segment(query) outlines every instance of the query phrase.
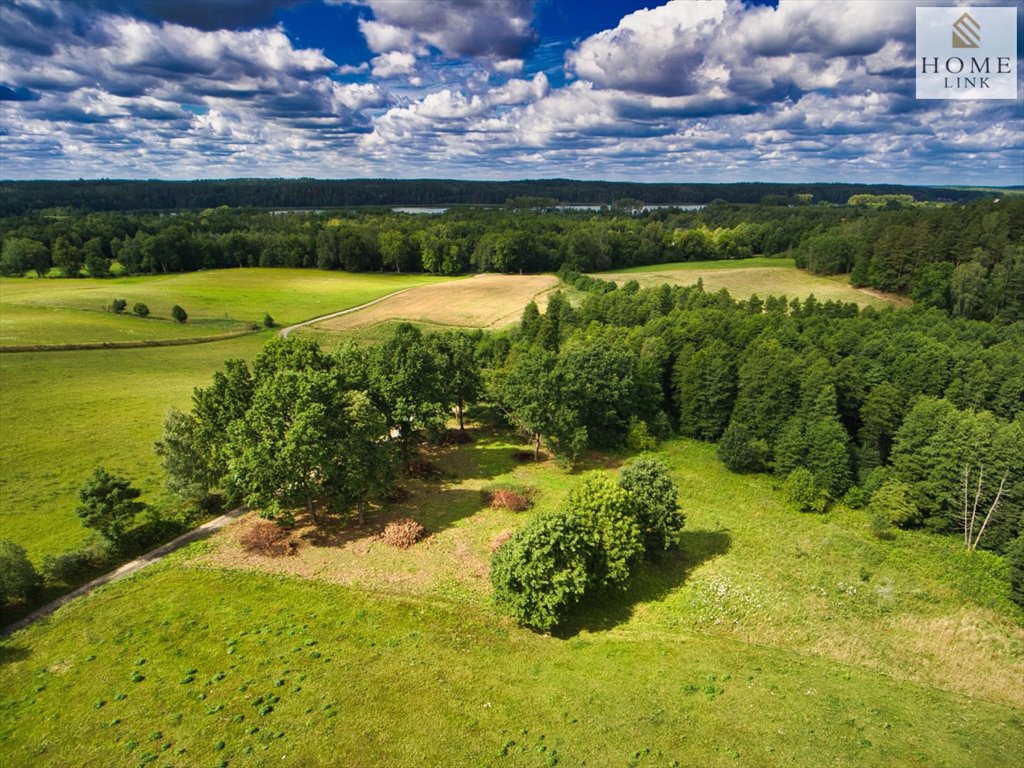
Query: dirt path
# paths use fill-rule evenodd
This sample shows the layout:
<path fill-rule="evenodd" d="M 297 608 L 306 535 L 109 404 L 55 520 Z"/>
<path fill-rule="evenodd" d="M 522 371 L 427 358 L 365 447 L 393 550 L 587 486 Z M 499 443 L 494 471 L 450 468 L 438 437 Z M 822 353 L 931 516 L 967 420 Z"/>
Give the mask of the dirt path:
<path fill-rule="evenodd" d="M 284 338 L 287 338 L 291 332 L 299 328 L 315 324 L 362 310 L 375 305 L 412 289 L 412 287 L 396 291 L 366 303 L 357 306 L 314 318 L 288 326 L 280 330 L 279 335 Z"/>
<path fill-rule="evenodd" d="M 239 507 L 219 517 L 209 521 L 189 531 L 169 542 L 114 570 L 95 579 L 42 607 L 25 617 L 3 628 L 0 632 L 0 637 L 5 637 L 50 615 L 67 603 L 91 592 L 99 587 L 134 573 L 151 564 L 159 561 L 169 554 L 193 542 L 204 538 L 231 523 L 247 511 L 245 507 Z"/>

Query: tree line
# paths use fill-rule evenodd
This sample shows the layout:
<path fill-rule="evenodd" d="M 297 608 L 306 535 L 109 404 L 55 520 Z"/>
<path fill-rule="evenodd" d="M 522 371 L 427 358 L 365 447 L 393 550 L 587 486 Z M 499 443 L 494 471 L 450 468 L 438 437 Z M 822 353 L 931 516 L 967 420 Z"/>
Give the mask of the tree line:
<path fill-rule="evenodd" d="M 386 205 L 502 205 L 511 198 L 533 198 L 580 204 L 609 205 L 620 199 L 637 199 L 649 204 L 702 204 L 716 199 L 740 203 L 757 203 L 765 199 L 794 200 L 803 195 L 834 203 L 845 202 L 853 195 L 876 194 L 909 195 L 918 200 L 962 201 L 981 196 L 985 193 L 968 189 L 889 185 L 736 183 L 730 184 L 691 184 L 579 181 L 562 179 L 507 181 L 350 179 L 346 180 L 304 179 L 246 179 L 179 181 L 82 180 L 76 181 L 8 181 L 0 183 L 0 216 L 19 215 L 36 209 L 71 208 L 85 211 L 192 210 L 222 206 L 269 208 L 317 208 Z"/>

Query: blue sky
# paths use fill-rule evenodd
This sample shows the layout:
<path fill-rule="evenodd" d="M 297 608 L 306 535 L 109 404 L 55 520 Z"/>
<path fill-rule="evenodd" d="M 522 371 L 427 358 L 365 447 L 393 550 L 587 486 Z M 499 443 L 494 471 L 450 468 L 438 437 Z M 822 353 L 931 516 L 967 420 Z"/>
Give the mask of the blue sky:
<path fill-rule="evenodd" d="M 843 181 L 945 184 L 1024 184 L 1024 101 L 925 101 L 914 98 L 914 2 L 905 0 L 685 0 L 648 4 L 618 0 L 182 0 L 0 0 L 0 177 L 7 178 L 443 177 L 497 179 L 557 177 L 646 181 Z"/>

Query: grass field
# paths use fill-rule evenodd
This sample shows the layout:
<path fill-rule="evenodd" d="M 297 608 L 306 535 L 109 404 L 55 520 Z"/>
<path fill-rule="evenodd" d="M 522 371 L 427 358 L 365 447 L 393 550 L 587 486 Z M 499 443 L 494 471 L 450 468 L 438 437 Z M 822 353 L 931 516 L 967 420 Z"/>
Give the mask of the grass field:
<path fill-rule="evenodd" d="M 820 301 L 832 300 L 856 303 L 861 306 L 908 305 L 907 298 L 849 286 L 847 275 L 819 276 L 796 268 L 792 259 L 753 258 L 740 260 L 724 260 L 650 265 L 596 274 L 595 276 L 613 280 L 620 284 L 636 279 L 643 288 L 665 283 L 691 286 L 701 279 L 706 290 L 713 292 L 725 288 L 734 298 L 744 299 L 756 293 L 759 297 L 782 296 L 803 298 L 812 294 Z"/>
<path fill-rule="evenodd" d="M 728 475 L 710 447 L 685 440 L 668 444 L 662 455 L 673 467 L 688 519 L 682 554 L 646 566 L 630 591 L 591 607 L 555 638 L 516 629 L 490 609 L 484 565 L 489 537 L 529 517 L 483 509 L 479 488 L 484 483 L 511 478 L 538 488 L 536 511 L 555 505 L 572 478 L 549 463 L 517 465 L 510 455 L 514 445 L 501 435 L 482 435 L 475 444 L 434 453 L 450 475 L 440 482 L 409 483 L 410 499 L 373 522 L 413 511 L 435 534 L 406 552 L 387 549 L 366 530 L 306 537 L 299 555 L 287 561 L 240 556 L 232 528 L 127 581 L 104 588 L 1 644 L 0 763 L 15 765 L 191 765 L 716 766 L 1015 766 L 1024 744 L 1021 617 L 994 576 L 998 560 L 961 553 L 955 541 L 908 532 L 887 543 L 870 537 L 866 512 L 803 516 L 788 509 L 765 477 Z M 588 466 L 615 467 L 617 457 L 591 456 Z"/>
<path fill-rule="evenodd" d="M 558 285 L 557 278 L 547 275 L 524 275 L 520 276 L 488 274 L 477 276 L 451 284 L 422 286 L 390 298 L 364 310 L 322 322 L 313 327 L 314 331 L 347 332 L 400 321 L 407 321 L 419 324 L 492 329 L 508 325 L 519 320 L 523 309 L 531 299 L 536 300 L 542 309 L 546 304 L 546 293 Z"/>
<path fill-rule="evenodd" d="M 423 275 L 355 274 L 303 269 L 272 269 L 246 268 L 206 271 L 171 275 L 101 279 L 22 279 L 0 278 L 0 345 L 12 345 L 131 341 L 208 336 L 242 329 L 261 321 L 266 312 L 280 324 L 290 324 L 376 299 L 403 288 L 438 283 L 447 279 Z M 119 316 L 104 310 L 116 297 L 128 300 L 128 313 Z M 179 303 L 189 314 L 188 322 L 181 326 L 170 319 L 170 308 Z M 130 313 L 135 302 L 146 303 L 152 314 L 141 319 Z"/>

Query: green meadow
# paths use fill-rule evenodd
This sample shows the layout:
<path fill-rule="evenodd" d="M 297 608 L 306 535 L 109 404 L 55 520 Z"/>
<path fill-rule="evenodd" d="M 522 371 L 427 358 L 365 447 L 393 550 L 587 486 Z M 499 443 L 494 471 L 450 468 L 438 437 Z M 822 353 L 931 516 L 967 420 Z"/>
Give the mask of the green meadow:
<path fill-rule="evenodd" d="M 102 589 L 1 643 L 0 762 L 13 765 L 134 765 L 772 766 L 1014 766 L 1024 746 L 1024 713 L 1019 685 L 1024 637 L 998 574 L 998 559 L 961 553 L 956 541 L 899 531 L 891 542 L 873 538 L 864 511 L 801 516 L 784 503 L 768 477 L 728 475 L 709 446 L 684 440 L 667 443 L 659 455 L 671 465 L 688 519 L 681 552 L 645 565 L 631 588 L 585 608 L 565 630 L 549 637 L 516 628 L 492 612 L 486 579 L 472 563 L 487 560 L 489 537 L 556 503 L 576 477 L 549 462 L 516 464 L 507 435 L 481 433 L 472 445 L 437 450 L 430 457 L 448 472 L 442 481 L 409 482 L 410 498 L 378 513 L 366 529 L 299 530 L 300 550 L 287 559 L 240 556 L 237 540 L 246 520 L 142 573 Z M 410 550 L 392 550 L 372 536 L 380 522 L 412 511 L 434 534 Z M 479 488 L 509 479 L 537 488 L 535 508 L 519 514 L 485 508 Z M 592 454 L 585 466 L 614 470 L 622 457 Z"/>
<path fill-rule="evenodd" d="M 208 336 L 246 329 L 269 313 L 278 324 L 290 324 L 367 302 L 401 289 L 445 280 L 425 275 L 359 274 L 283 268 L 240 268 L 158 276 L 124 277 L 105 279 L 60 279 L 0 278 L 0 345 L 15 345 L 157 340 Z M 176 303 L 188 311 L 189 321 L 182 326 L 171 319 L 170 310 Z M 128 301 L 127 313 L 118 315 L 105 310 L 118 297 Z M 132 308 L 137 301 L 147 305 L 151 313 L 146 319 L 132 315 Z"/>

